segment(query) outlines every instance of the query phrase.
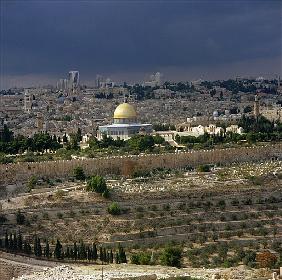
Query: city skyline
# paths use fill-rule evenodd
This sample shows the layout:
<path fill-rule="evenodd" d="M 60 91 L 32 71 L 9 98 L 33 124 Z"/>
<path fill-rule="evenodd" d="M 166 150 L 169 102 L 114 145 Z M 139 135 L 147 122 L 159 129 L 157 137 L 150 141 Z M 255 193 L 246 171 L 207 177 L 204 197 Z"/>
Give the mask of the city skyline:
<path fill-rule="evenodd" d="M 164 74 L 166 80 L 221 79 L 239 76 L 258 76 L 273 77 L 281 72 L 281 1 L 275 1 L 244 1 L 240 3 L 216 1 L 161 2 L 110 2 L 64 1 L 60 2 L 44 1 L 1 1 L 1 88 L 16 86 L 25 86 L 55 84 L 62 75 L 72 69 L 78 69 L 81 74 L 81 83 L 93 85 L 98 72 L 117 81 L 138 82 L 144 81 L 150 74 L 158 71 Z"/>

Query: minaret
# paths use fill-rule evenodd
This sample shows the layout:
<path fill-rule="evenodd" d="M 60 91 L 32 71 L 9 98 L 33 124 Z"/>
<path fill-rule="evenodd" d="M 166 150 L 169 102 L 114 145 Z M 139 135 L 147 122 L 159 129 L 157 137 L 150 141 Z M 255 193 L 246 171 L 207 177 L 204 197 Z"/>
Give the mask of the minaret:
<path fill-rule="evenodd" d="M 255 118 L 259 118 L 258 117 L 260 113 L 260 107 L 259 100 L 257 95 L 255 95 L 254 108 L 254 114 Z"/>

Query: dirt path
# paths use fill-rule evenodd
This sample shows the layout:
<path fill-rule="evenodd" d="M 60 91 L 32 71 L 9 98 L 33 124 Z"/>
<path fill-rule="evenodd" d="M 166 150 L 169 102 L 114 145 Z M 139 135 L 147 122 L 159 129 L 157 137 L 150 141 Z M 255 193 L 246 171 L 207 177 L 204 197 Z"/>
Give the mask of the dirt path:
<path fill-rule="evenodd" d="M 59 264 L 55 262 L 49 262 L 26 257 L 17 255 L 15 255 L 3 252 L 0 252 L 0 279 L 3 280 L 9 280 L 13 278 L 14 277 L 18 277 L 22 275 L 31 274 L 35 272 L 42 271 L 47 268 L 54 267 L 61 264 Z"/>

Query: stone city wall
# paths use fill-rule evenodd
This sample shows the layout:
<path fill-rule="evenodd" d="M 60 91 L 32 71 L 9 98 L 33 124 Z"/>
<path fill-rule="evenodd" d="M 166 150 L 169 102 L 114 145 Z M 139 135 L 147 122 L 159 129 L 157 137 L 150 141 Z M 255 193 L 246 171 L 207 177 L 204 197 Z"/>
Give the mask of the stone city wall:
<path fill-rule="evenodd" d="M 183 168 L 187 166 L 197 166 L 201 164 L 220 164 L 225 165 L 236 162 L 242 162 L 266 160 L 281 154 L 282 148 L 282 144 L 276 144 L 272 145 L 251 147 L 231 148 L 224 149 L 204 150 L 184 152 L 175 153 L 142 155 L 118 156 L 104 158 L 82 159 L 65 160 L 42 162 L 24 162 L 13 164 L 4 164 L 0 165 L 0 185 L 8 185 L 27 181 L 33 175 L 52 179 L 57 178 L 67 178 L 73 174 L 73 169 L 77 166 L 81 166 L 87 175 L 96 174 L 104 175 L 109 174 L 121 174 L 127 176 L 138 170 L 151 170 L 155 168 Z"/>

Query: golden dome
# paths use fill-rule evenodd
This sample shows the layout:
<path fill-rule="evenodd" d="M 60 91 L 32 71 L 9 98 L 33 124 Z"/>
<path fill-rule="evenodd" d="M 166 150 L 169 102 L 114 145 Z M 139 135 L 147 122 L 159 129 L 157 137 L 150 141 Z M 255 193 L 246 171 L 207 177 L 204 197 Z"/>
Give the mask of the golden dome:
<path fill-rule="evenodd" d="M 119 105 L 118 105 L 114 112 L 114 119 L 136 119 L 137 115 L 135 110 L 133 106 L 127 103 L 123 103 Z"/>

